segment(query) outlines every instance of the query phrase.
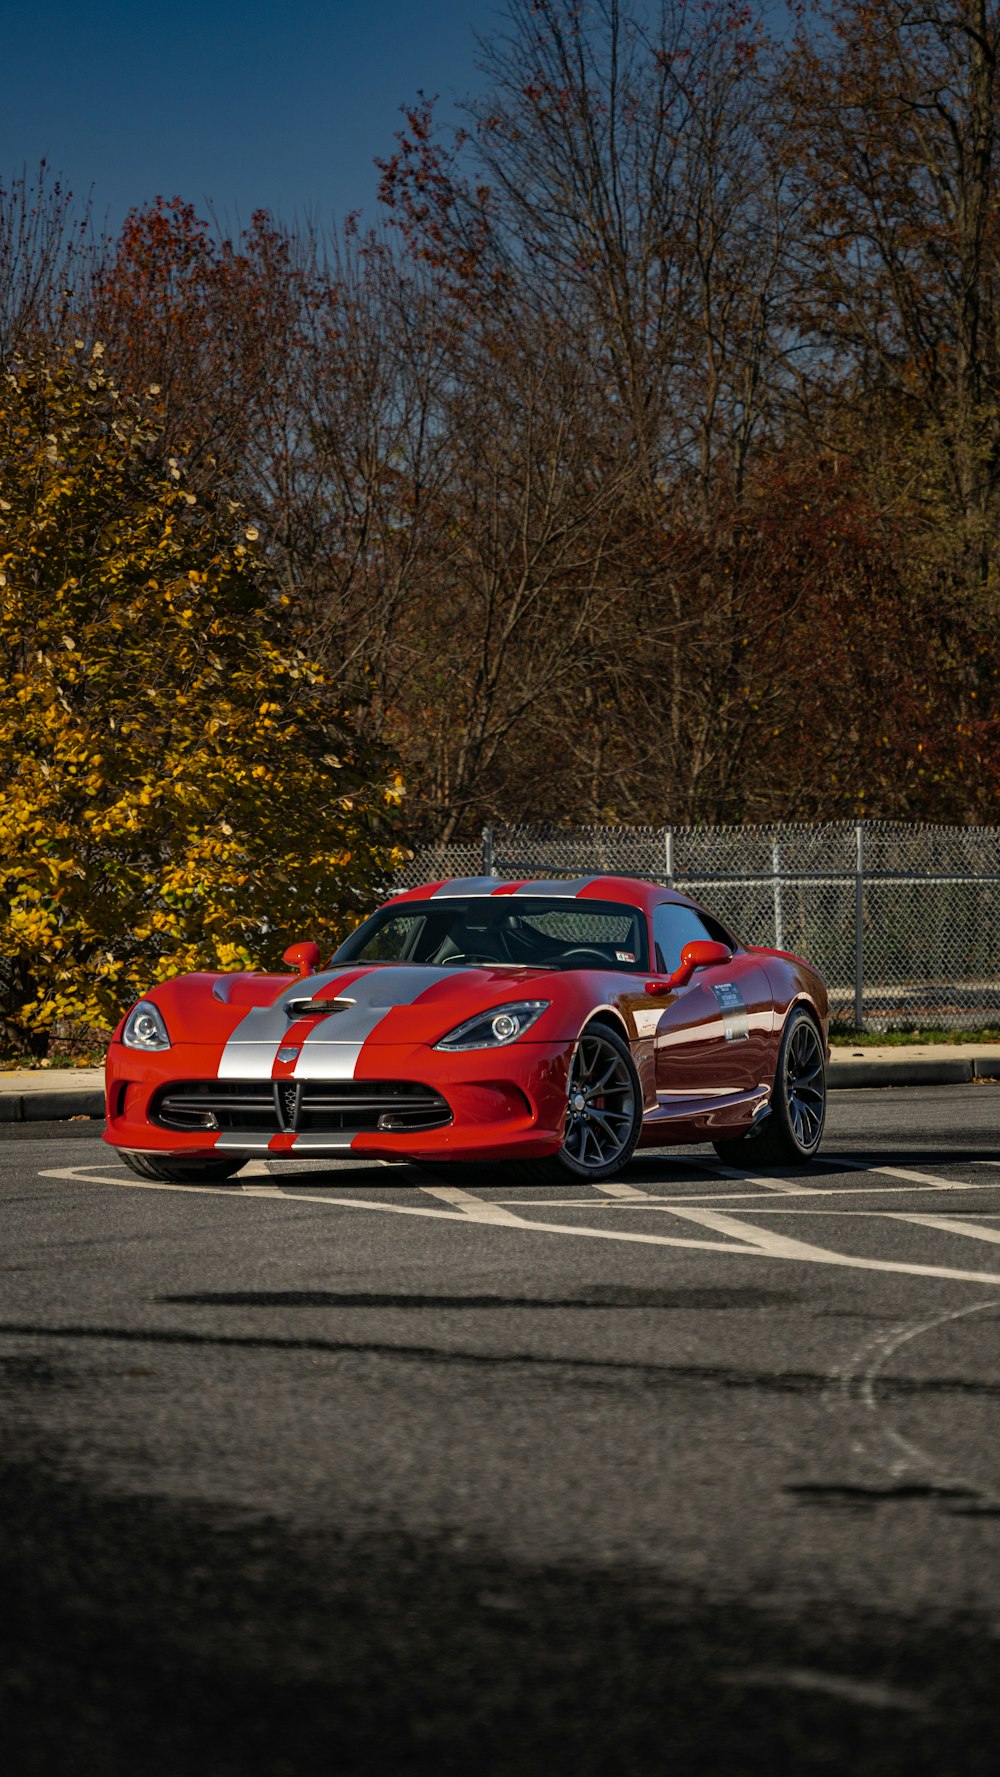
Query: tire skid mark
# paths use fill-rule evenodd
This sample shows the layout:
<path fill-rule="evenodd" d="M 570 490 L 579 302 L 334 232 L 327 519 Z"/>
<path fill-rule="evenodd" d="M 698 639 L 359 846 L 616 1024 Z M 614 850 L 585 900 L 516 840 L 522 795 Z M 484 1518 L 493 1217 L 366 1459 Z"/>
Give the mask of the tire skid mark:
<path fill-rule="evenodd" d="M 959 1320 L 1000 1307 L 999 1296 L 928 1318 L 897 1324 L 870 1337 L 856 1351 L 846 1366 L 834 1374 L 827 1392 L 829 1407 L 843 1412 L 845 1406 L 857 1422 L 858 1408 L 862 1416 L 851 1442 L 855 1455 L 874 1459 L 895 1478 L 914 1473 L 931 1478 L 925 1491 L 974 1498 L 980 1506 L 993 1507 L 1000 1505 L 1000 1496 L 995 1485 L 961 1473 L 932 1451 L 927 1450 L 889 1424 L 878 1397 L 879 1380 L 889 1359 L 912 1341 Z"/>

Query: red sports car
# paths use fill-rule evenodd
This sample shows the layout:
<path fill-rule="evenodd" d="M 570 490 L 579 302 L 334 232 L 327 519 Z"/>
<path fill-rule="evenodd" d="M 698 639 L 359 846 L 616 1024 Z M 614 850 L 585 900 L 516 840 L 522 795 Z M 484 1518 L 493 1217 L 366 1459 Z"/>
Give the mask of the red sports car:
<path fill-rule="evenodd" d="M 594 876 L 574 880 L 514 882 L 482 877 L 437 882 L 396 895 L 348 937 L 324 968 L 316 944 L 298 944 L 284 958 L 299 975 L 191 974 L 161 983 L 127 1013 L 113 1036 L 107 1062 L 107 1139 L 139 1176 L 179 1181 L 226 1180 L 252 1157 L 327 1157 L 518 1162 L 526 1177 L 602 1181 L 618 1174 L 638 1146 L 710 1141 L 724 1157 L 749 1165 L 802 1163 L 817 1153 L 825 1121 L 828 1000 L 823 981 L 805 960 L 780 951 L 744 946 L 713 916 L 677 892 L 626 877 Z"/>

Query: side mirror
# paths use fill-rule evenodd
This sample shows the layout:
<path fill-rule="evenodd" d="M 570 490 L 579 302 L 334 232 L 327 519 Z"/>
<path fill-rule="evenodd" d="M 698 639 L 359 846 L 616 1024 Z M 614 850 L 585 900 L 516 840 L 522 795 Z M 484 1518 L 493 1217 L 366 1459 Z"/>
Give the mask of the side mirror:
<path fill-rule="evenodd" d="M 319 947 L 314 941 L 306 941 L 291 946 L 284 952 L 283 961 L 291 968 L 297 970 L 300 977 L 305 977 L 317 971 L 321 962 L 321 952 Z"/>
<path fill-rule="evenodd" d="M 691 940 L 683 946 L 679 966 L 666 980 L 646 983 L 646 992 L 653 994 L 658 994 L 686 984 L 697 969 L 728 964 L 732 959 L 732 951 L 725 945 L 715 940 Z"/>

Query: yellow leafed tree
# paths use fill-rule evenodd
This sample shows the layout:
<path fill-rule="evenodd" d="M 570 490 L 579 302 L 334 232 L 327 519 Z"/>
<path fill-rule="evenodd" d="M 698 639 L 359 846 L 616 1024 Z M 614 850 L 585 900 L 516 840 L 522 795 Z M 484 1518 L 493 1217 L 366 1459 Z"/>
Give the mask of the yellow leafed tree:
<path fill-rule="evenodd" d="M 39 1052 L 60 1020 L 102 1028 L 155 980 L 188 969 L 273 965 L 293 937 L 335 938 L 368 907 L 395 859 L 390 830 L 403 785 L 383 755 L 364 743 L 289 633 L 285 606 L 269 583 L 255 528 L 234 500 L 191 492 L 182 463 L 161 454 L 154 389 L 143 404 L 121 397 L 103 370 L 101 349 L 76 346 L 60 358 L 9 367 L 0 382 L 0 1016 L 8 1044 Z"/>

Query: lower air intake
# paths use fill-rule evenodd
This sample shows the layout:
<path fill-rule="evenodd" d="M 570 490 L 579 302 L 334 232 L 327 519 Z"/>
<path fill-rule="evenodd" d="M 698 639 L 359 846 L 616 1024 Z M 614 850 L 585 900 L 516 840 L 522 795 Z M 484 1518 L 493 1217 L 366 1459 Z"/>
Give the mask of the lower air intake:
<path fill-rule="evenodd" d="M 151 1109 L 151 1120 L 163 1127 L 181 1131 L 295 1132 L 330 1133 L 376 1131 L 416 1131 L 445 1126 L 453 1120 L 450 1108 L 443 1096 L 420 1084 L 405 1082 L 292 1082 L 214 1080 L 171 1083 L 156 1096 Z"/>

